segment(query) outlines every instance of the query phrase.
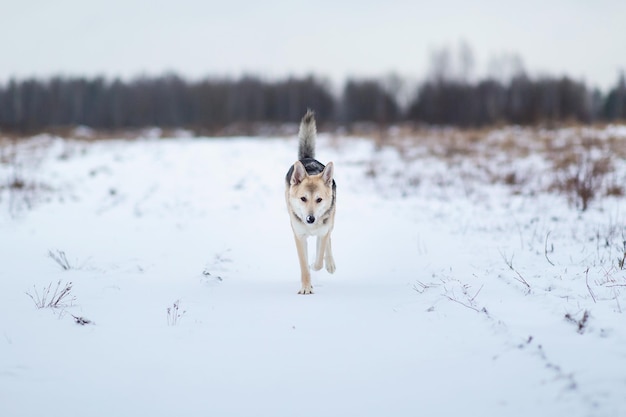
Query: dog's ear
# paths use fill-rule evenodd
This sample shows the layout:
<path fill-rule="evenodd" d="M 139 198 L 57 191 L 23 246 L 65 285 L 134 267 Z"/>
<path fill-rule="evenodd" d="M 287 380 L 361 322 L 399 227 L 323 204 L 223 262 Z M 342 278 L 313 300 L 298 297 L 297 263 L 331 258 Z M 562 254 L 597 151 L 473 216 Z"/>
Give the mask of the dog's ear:
<path fill-rule="evenodd" d="M 326 184 L 330 186 L 332 184 L 334 171 L 334 166 L 333 162 L 329 162 L 324 169 L 322 173 L 322 179 Z"/>
<path fill-rule="evenodd" d="M 290 182 L 291 182 L 291 185 L 296 185 L 302 182 L 307 175 L 308 175 L 304 166 L 300 161 L 296 161 L 293 166 L 293 171 Z"/>

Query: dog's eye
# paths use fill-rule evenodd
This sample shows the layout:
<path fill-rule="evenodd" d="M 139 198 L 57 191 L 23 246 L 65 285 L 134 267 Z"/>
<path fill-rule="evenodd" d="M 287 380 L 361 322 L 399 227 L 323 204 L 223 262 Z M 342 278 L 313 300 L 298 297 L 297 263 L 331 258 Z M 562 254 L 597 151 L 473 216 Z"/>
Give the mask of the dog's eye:
<path fill-rule="evenodd" d="M 307 198 L 303 196 L 302 198 L 301 196 L 301 201 L 306 202 L 307 200 Z"/>
<path fill-rule="evenodd" d="M 316 201 L 316 203 L 320 203 L 322 200 L 322 198 L 317 198 Z"/>

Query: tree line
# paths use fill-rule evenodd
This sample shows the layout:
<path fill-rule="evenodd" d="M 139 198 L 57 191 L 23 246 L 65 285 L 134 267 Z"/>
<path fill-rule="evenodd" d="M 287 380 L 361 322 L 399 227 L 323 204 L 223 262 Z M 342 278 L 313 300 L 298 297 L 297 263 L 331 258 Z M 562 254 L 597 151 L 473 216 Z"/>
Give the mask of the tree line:
<path fill-rule="evenodd" d="M 314 76 L 288 78 L 281 80 L 266 80 L 260 77 L 246 76 L 236 79 L 206 79 L 190 81 L 175 75 L 136 78 L 132 80 L 76 77 L 53 77 L 49 79 L 10 80 L 0 86 L 0 130 L 16 132 L 32 132 L 48 128 L 84 125 L 96 129 L 112 130 L 153 126 L 165 128 L 187 128 L 205 132 L 213 132 L 233 124 L 274 123 L 297 122 L 307 108 L 315 109 L 319 120 L 350 126 L 358 122 L 371 122 L 382 125 L 405 122 L 470 127 L 507 123 L 527 125 L 532 124 L 575 121 L 584 123 L 626 119 L 626 84 L 623 73 L 614 87 L 605 93 L 567 77 L 530 77 L 521 72 L 504 81 L 492 77 L 471 81 L 461 77 L 433 76 L 414 87 L 408 87 L 406 81 L 397 76 L 377 79 L 348 79 L 337 93 L 328 81 Z"/>

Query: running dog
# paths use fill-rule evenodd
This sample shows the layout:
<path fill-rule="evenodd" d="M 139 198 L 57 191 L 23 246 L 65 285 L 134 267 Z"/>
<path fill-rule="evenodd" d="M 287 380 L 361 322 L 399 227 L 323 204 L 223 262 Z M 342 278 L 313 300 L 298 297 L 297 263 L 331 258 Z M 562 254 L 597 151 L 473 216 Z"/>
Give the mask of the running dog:
<path fill-rule="evenodd" d="M 317 253 L 312 268 L 317 271 L 321 269 L 324 263 L 328 273 L 334 273 L 336 268 L 331 248 L 331 235 L 334 225 L 336 202 L 336 186 L 333 176 L 334 166 L 331 161 L 325 166 L 315 159 L 316 122 L 313 111 L 308 110 L 301 121 L 299 129 L 299 138 L 298 159 L 287 172 L 285 196 L 291 224 L 294 235 L 301 272 L 301 288 L 298 294 L 312 294 L 313 290 L 308 263 L 308 251 L 307 240 L 309 236 L 317 236 Z"/>

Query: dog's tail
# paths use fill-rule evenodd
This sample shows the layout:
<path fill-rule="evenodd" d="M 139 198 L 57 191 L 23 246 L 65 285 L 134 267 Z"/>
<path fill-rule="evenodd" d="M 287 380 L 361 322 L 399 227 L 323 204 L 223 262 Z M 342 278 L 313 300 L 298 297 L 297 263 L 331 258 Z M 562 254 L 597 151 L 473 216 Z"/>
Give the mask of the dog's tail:
<path fill-rule="evenodd" d="M 299 138 L 298 159 L 301 160 L 307 158 L 315 158 L 315 152 L 316 128 L 316 123 L 313 111 L 309 109 L 303 117 L 300 124 L 299 131 Z"/>

